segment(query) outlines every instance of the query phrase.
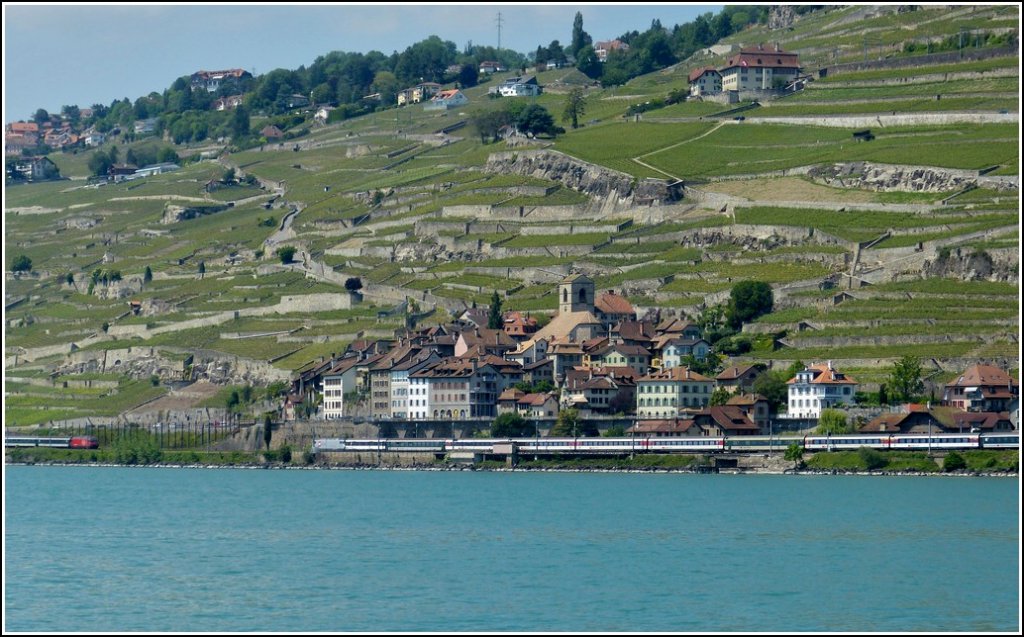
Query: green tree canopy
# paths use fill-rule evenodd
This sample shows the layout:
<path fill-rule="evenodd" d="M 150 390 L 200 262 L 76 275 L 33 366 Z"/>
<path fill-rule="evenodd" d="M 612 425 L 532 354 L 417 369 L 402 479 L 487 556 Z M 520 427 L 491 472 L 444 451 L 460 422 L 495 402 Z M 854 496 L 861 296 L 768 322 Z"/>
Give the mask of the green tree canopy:
<path fill-rule="evenodd" d="M 500 296 L 496 290 L 495 290 L 492 295 L 487 325 L 488 329 L 503 329 L 504 325 L 504 321 L 502 313 L 502 302 Z"/>
<path fill-rule="evenodd" d="M 22 254 L 17 256 L 13 259 L 11 267 L 13 272 L 28 272 L 32 270 L 32 260 L 26 255 Z"/>
<path fill-rule="evenodd" d="M 534 425 L 528 422 L 523 416 L 516 412 L 506 412 L 497 417 L 491 427 L 491 436 L 499 438 L 507 438 L 529 436 L 535 434 Z"/>
<path fill-rule="evenodd" d="M 591 79 L 596 79 L 600 78 L 603 70 L 601 63 L 593 47 L 589 43 L 580 49 L 576 56 L 576 66 L 578 70 Z"/>
<path fill-rule="evenodd" d="M 250 117 L 248 109 L 243 105 L 238 105 L 233 112 L 231 122 L 231 129 L 232 135 L 236 140 L 244 137 L 248 135 L 250 131 Z"/>
<path fill-rule="evenodd" d="M 582 13 L 577 11 L 574 18 L 570 45 L 567 47 L 567 51 L 578 58 L 580 54 L 580 50 L 592 43 L 592 38 L 583 28 L 583 18 Z"/>
<path fill-rule="evenodd" d="M 272 438 L 272 420 L 270 414 L 266 414 L 263 425 L 263 437 L 266 448 L 269 451 Z"/>
<path fill-rule="evenodd" d="M 850 433 L 853 431 L 852 426 L 848 425 L 846 414 L 842 411 L 831 409 L 824 409 L 821 413 L 816 433 L 820 435 L 832 435 Z"/>
<path fill-rule="evenodd" d="M 553 118 L 546 108 L 538 104 L 529 104 L 521 113 L 516 121 L 519 130 L 525 133 L 531 133 L 535 135 L 542 134 L 555 134 L 555 124 Z"/>
<path fill-rule="evenodd" d="M 297 250 L 294 246 L 285 246 L 280 248 L 275 252 L 280 259 L 282 264 L 287 264 L 292 262 Z"/>
<path fill-rule="evenodd" d="M 116 154 L 107 152 L 102 149 L 96 149 L 87 161 L 87 166 L 93 176 L 104 176 L 108 174 L 110 168 L 116 161 Z M 116 151 L 116 148 L 111 149 Z"/>
<path fill-rule="evenodd" d="M 703 359 L 698 359 L 691 354 L 682 357 L 680 362 L 682 366 L 687 368 L 692 371 L 712 378 L 722 371 L 724 367 L 723 357 L 710 350 Z"/>
<path fill-rule="evenodd" d="M 556 424 L 551 430 L 550 435 L 556 437 L 595 437 L 599 435 L 598 429 L 593 423 L 581 420 L 578 410 L 573 408 L 560 410 Z"/>
<path fill-rule="evenodd" d="M 511 122 L 511 118 L 509 112 L 505 109 L 495 109 L 479 112 L 470 117 L 470 122 L 480 136 L 482 145 L 489 141 L 497 141 L 498 137 L 498 131 L 504 126 Z"/>
<path fill-rule="evenodd" d="M 461 88 L 468 88 L 476 86 L 478 82 L 479 70 L 476 64 L 464 64 L 460 66 L 460 70 L 458 74 L 458 83 Z"/>
<path fill-rule="evenodd" d="M 733 395 L 729 390 L 724 387 L 716 387 L 712 393 L 709 400 L 709 406 L 716 406 L 725 405 Z"/>
<path fill-rule="evenodd" d="M 744 323 L 771 312 L 773 307 L 773 293 L 769 284 L 759 281 L 742 281 L 733 286 L 727 311 L 727 319 L 730 326 L 735 329 L 741 328 Z"/>
<path fill-rule="evenodd" d="M 902 401 L 911 401 L 924 390 L 924 384 L 921 378 L 921 366 L 919 357 L 906 355 L 894 364 L 893 369 L 889 377 L 888 388 L 892 390 L 893 396 Z"/>
<path fill-rule="evenodd" d="M 768 400 L 772 413 L 778 413 L 780 407 L 786 405 L 788 401 L 788 389 L 787 382 L 789 377 L 786 371 L 780 370 L 773 370 L 762 373 L 754 380 L 753 387 L 754 392 L 763 396 Z"/>
<path fill-rule="evenodd" d="M 573 129 L 578 129 L 578 120 L 585 114 L 586 106 L 586 100 L 584 92 L 581 87 L 576 87 L 571 90 L 566 99 L 565 107 L 562 116 L 562 121 L 570 122 Z"/>

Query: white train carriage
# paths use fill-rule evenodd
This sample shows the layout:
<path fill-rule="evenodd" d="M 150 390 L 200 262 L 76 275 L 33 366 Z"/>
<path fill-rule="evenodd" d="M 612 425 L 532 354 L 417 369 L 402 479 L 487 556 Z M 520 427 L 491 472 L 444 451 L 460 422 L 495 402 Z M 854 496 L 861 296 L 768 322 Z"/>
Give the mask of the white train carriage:
<path fill-rule="evenodd" d="M 939 449 L 967 449 L 979 447 L 979 434 L 893 434 L 891 438 L 891 444 L 889 448 L 894 449 L 920 450 Z"/>
<path fill-rule="evenodd" d="M 649 440 L 646 450 L 657 452 L 687 452 L 702 453 L 723 451 L 725 447 L 725 437 L 710 437 L 706 438 L 688 437 L 656 437 Z"/>
<path fill-rule="evenodd" d="M 29 436 L 4 436 L 5 447 L 43 447 L 66 448 L 70 446 L 71 437 L 51 437 Z"/>
<path fill-rule="evenodd" d="M 773 436 L 745 435 L 726 437 L 725 451 L 748 452 L 766 451 L 785 452 L 793 444 L 804 446 L 804 437 L 787 437 Z"/>
<path fill-rule="evenodd" d="M 891 445 L 892 435 L 864 434 L 839 434 L 823 436 L 819 435 L 806 436 L 803 443 L 805 450 L 816 451 L 856 450 L 862 447 L 869 447 L 879 449 L 888 449 Z"/>
<path fill-rule="evenodd" d="M 984 449 L 995 449 L 1006 448 L 1019 449 L 1019 432 L 1008 432 L 1006 433 L 988 433 L 980 435 L 980 447 Z"/>

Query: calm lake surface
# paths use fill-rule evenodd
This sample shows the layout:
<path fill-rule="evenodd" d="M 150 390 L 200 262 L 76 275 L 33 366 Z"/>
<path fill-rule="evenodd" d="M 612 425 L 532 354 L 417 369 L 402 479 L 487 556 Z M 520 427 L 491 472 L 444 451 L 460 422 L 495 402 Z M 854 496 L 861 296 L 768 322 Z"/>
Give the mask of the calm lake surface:
<path fill-rule="evenodd" d="M 286 471 L 6 466 L 5 471 L 5 631 L 333 631 L 686 631 L 1020 631 L 1020 492 L 1017 478 L 341 471 Z"/>

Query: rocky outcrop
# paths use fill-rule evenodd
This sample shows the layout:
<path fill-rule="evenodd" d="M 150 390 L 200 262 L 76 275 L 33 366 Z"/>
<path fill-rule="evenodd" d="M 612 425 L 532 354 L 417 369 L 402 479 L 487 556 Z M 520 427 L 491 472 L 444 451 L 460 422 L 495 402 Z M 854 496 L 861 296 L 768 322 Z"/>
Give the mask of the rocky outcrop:
<path fill-rule="evenodd" d="M 808 173 L 813 181 L 832 187 L 864 189 L 878 191 L 929 192 L 947 192 L 961 190 L 970 186 L 980 186 L 997 190 L 1013 191 L 1017 189 L 1017 180 L 992 177 L 979 177 L 977 171 L 943 169 L 930 167 L 876 164 L 865 162 L 835 163 L 812 168 Z"/>
<path fill-rule="evenodd" d="M 995 259 L 988 251 L 958 247 L 951 250 L 943 248 L 934 260 L 925 261 L 922 268 L 923 273 L 928 277 L 954 278 L 967 281 L 980 280 L 1001 281 L 1014 283 L 1018 281 L 1019 262 L 1014 258 Z M 1004 256 L 1011 257 L 1015 255 L 1015 251 L 1008 251 L 1013 253 Z"/>
<path fill-rule="evenodd" d="M 668 204 L 682 199 L 682 186 L 656 179 L 639 180 L 633 176 L 579 160 L 555 151 L 540 150 L 491 154 L 485 166 L 485 171 L 500 174 L 518 174 L 556 181 L 566 186 L 595 198 L 624 205 L 641 204 Z"/>
<path fill-rule="evenodd" d="M 796 15 L 792 7 L 787 5 L 777 5 L 770 7 L 768 17 L 768 29 L 775 30 L 786 29 L 792 26 L 796 19 Z"/>
<path fill-rule="evenodd" d="M 163 216 L 161 220 L 161 224 L 168 225 L 202 216 L 216 213 L 227 209 L 233 207 L 233 202 L 223 205 L 189 206 L 183 206 L 166 203 Z"/>

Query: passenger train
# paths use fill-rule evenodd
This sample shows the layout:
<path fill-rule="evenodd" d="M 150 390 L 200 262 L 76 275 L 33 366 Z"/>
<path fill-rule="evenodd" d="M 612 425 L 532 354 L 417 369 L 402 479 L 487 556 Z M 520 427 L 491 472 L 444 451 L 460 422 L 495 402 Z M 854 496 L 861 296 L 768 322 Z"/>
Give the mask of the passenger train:
<path fill-rule="evenodd" d="M 496 445 L 514 444 L 520 453 L 556 454 L 561 453 L 622 453 L 645 452 L 668 453 L 678 452 L 695 453 L 783 451 L 795 444 L 809 451 L 830 451 L 853 450 L 863 447 L 903 450 L 990 449 L 1019 449 L 1019 432 L 978 434 L 849 434 L 830 436 L 811 435 L 800 437 L 760 436 L 701 437 L 625 437 L 474 439 L 355 439 L 323 438 L 314 440 L 313 451 L 423 452 L 445 453 L 452 452 L 494 453 Z"/>
<path fill-rule="evenodd" d="M 33 436 L 4 436 L 5 447 L 45 447 L 60 448 L 83 449 L 95 449 L 99 447 L 99 442 L 97 438 L 92 436 L 53 437 Z"/>

